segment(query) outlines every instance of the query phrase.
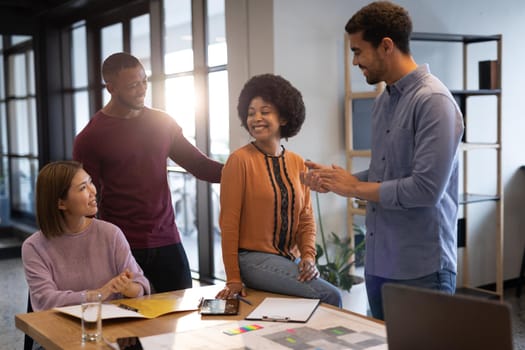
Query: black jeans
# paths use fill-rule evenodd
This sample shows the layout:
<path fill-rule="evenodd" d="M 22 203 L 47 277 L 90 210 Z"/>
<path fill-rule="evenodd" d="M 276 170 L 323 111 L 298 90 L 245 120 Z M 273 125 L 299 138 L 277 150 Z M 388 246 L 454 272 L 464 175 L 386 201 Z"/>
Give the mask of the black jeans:
<path fill-rule="evenodd" d="M 136 260 L 143 270 L 151 285 L 152 289 L 152 293 L 158 293 L 182 289 L 191 288 L 192 284 L 191 274 L 187 257 L 182 243 L 177 243 L 172 245 L 156 248 L 136 249 L 132 249 L 132 253 Z"/>

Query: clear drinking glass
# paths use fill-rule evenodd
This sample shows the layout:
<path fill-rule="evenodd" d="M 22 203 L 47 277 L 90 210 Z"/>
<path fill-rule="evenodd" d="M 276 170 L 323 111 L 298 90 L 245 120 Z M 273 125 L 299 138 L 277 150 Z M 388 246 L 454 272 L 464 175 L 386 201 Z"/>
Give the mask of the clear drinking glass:
<path fill-rule="evenodd" d="M 101 340 L 102 336 L 102 322 L 101 318 L 102 304 L 102 294 L 96 291 L 86 291 L 82 293 L 81 311 L 82 310 L 81 324 L 82 334 L 81 339 L 83 343 L 88 342 L 97 342 Z"/>

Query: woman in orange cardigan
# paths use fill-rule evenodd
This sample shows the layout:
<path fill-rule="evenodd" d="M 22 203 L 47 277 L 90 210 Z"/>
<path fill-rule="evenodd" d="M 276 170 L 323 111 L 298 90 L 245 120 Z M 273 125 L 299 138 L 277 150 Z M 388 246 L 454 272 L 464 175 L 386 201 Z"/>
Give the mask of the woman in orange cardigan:
<path fill-rule="evenodd" d="M 305 120 L 305 107 L 300 92 L 282 77 L 270 74 L 253 76 L 244 86 L 239 98 L 237 110 L 243 126 L 255 140 L 231 154 L 222 171 L 220 205 L 221 203 L 220 221 L 223 257 L 227 278 L 226 287 L 217 294 L 217 298 L 231 298 L 239 295 L 246 296 L 245 287 L 307 298 L 317 298 L 324 302 L 341 307 L 341 294 L 337 288 L 319 277 L 315 262 L 316 227 L 311 205 L 310 190 L 300 182 L 300 172 L 307 170 L 302 157 L 285 149 L 281 144 L 281 139 L 287 139 L 297 134 Z"/>

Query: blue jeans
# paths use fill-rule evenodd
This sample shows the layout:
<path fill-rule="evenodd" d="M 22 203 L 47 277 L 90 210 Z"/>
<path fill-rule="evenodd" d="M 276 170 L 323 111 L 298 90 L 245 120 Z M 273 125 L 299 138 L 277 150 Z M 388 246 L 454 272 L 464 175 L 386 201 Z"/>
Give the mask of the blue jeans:
<path fill-rule="evenodd" d="M 365 273 L 365 279 L 368 299 L 372 315 L 376 319 L 384 320 L 382 296 L 381 292 L 383 284 L 388 283 L 394 283 L 429 289 L 441 291 L 450 294 L 454 294 L 456 286 L 456 275 L 454 272 L 443 269 L 432 274 L 415 279 L 407 280 L 399 280 L 389 279 L 371 275 Z"/>
<path fill-rule="evenodd" d="M 299 259 L 295 262 L 279 255 L 259 252 L 247 251 L 239 251 L 239 263 L 242 280 L 247 287 L 260 290 L 282 294 L 315 299 L 319 299 L 323 302 L 339 307 L 342 307 L 342 297 L 339 289 L 326 281 L 320 278 L 305 282 L 301 282 L 297 280 L 299 274 L 298 265 Z"/>

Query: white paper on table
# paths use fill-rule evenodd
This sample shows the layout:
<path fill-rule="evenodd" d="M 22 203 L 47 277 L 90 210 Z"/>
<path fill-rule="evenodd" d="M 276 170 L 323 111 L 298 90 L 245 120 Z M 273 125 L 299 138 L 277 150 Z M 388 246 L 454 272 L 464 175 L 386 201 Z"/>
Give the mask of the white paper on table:
<path fill-rule="evenodd" d="M 319 306 L 307 323 L 291 323 L 254 321 L 240 320 L 231 322 L 224 318 L 224 323 L 198 329 L 172 333 L 167 333 L 139 338 L 145 350 L 213 349 L 229 350 L 248 349 L 257 350 L 280 349 L 289 349 L 293 347 L 288 341 L 289 336 L 306 345 L 302 348 L 337 349 L 388 350 L 385 325 L 361 316 L 322 306 Z M 256 330 L 232 333 L 240 328 L 252 327 L 255 325 L 259 326 Z"/>
<path fill-rule="evenodd" d="M 244 319 L 249 320 L 277 321 L 286 322 L 307 322 L 310 317 L 320 303 L 320 299 L 292 298 L 279 298 L 267 297 Z"/>
<path fill-rule="evenodd" d="M 130 310 L 124 309 L 113 304 L 102 304 L 102 310 L 101 317 L 102 319 L 123 318 L 131 317 L 132 318 L 146 318 L 145 316 L 137 312 Z M 81 305 L 70 305 L 72 306 L 58 307 L 54 308 L 54 310 L 76 317 L 81 319 L 82 315 Z M 90 308 L 93 310 L 92 315 L 88 313 L 86 320 L 91 321 L 95 321 L 95 308 Z"/>

